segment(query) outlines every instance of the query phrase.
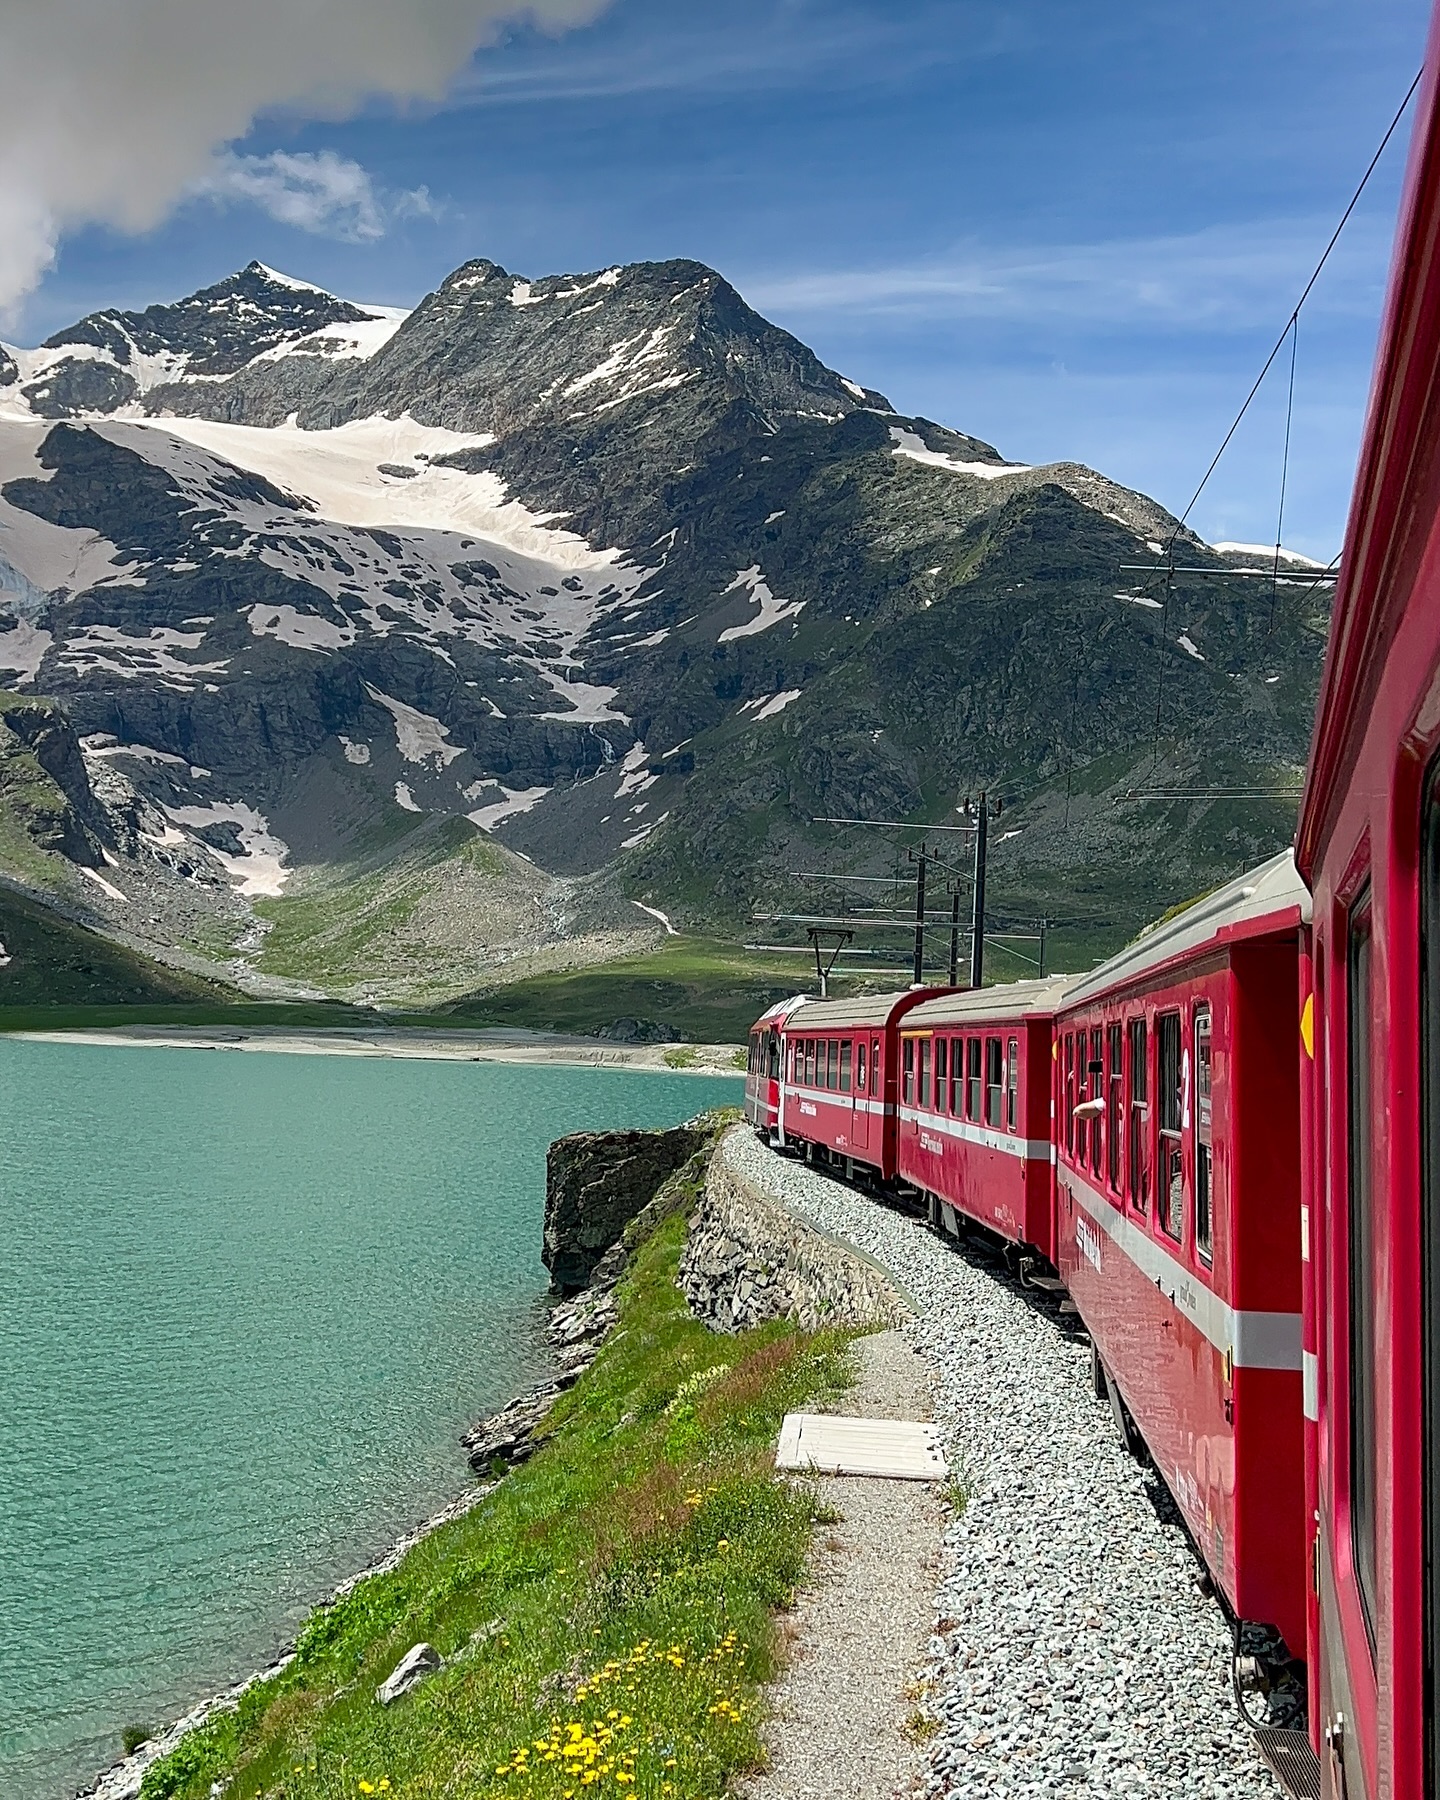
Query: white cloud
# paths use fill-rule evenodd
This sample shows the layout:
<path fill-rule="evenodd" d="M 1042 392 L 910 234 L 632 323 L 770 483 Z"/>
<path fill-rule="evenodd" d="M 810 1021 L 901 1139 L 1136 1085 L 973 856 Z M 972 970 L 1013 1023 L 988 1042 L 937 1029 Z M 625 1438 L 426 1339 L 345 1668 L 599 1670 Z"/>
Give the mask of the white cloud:
<path fill-rule="evenodd" d="M 344 197 L 342 158 L 325 168 L 325 154 L 286 170 L 280 158 L 214 158 L 268 111 L 326 119 L 346 118 L 370 100 L 439 101 L 481 45 L 509 21 L 525 20 L 557 32 L 596 17 L 609 0 L 309 0 L 302 7 L 285 0 L 4 0 L 0 7 L 0 312 L 12 309 L 50 267 L 62 232 L 91 222 L 134 233 L 154 227 L 183 195 L 207 180 L 307 219 L 364 236 L 383 217 L 384 203 L 354 187 Z"/>
<path fill-rule="evenodd" d="M 357 162 L 329 150 L 313 153 L 276 152 L 262 157 L 227 152 L 216 158 L 209 173 L 191 190 L 218 203 L 250 203 L 281 223 L 312 233 L 357 242 L 382 237 L 392 219 L 407 216 L 435 216 L 437 209 L 425 188 L 395 195 L 378 191 L 368 171 Z"/>
<path fill-rule="evenodd" d="M 1011 322 L 1231 330 L 1283 323 L 1284 307 L 1297 297 L 1331 229 L 1330 220 L 1253 220 L 1182 234 L 1075 244 L 994 247 L 970 245 L 926 263 L 753 277 L 741 283 L 753 304 L 790 316 L 842 313 L 1005 320 Z M 1347 230 L 1307 311 L 1368 317 L 1373 313 L 1391 227 L 1386 219 L 1357 217 Z"/>

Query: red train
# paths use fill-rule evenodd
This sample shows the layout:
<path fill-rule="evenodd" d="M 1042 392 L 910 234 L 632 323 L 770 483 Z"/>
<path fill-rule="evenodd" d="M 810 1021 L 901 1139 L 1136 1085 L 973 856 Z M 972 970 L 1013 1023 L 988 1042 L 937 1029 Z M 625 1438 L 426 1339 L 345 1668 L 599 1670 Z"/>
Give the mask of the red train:
<path fill-rule="evenodd" d="M 1440 115 L 1440 11 L 1431 30 L 1387 305 L 1350 517 L 1297 841 L 1298 867 L 1313 892 L 1313 1000 L 1304 1035 L 1308 1346 L 1312 1355 L 1310 1491 L 1315 1579 L 1311 1635 L 1312 1713 L 1327 1795 L 1362 1800 L 1440 1794 L 1440 1059 Z"/>
<path fill-rule="evenodd" d="M 1096 1383 L 1128 1441 L 1148 1449 L 1236 1626 L 1236 1688 L 1272 1765 L 1295 1794 L 1334 1800 L 1440 1800 L 1440 107 L 1440 9 L 1436 9 L 1295 850 L 1219 889 L 1078 980 L 787 1007 L 766 1016 L 746 1111 L 777 1143 L 911 1194 L 945 1232 L 985 1232 L 1034 1266 L 1046 1259 L 1091 1337 Z"/>

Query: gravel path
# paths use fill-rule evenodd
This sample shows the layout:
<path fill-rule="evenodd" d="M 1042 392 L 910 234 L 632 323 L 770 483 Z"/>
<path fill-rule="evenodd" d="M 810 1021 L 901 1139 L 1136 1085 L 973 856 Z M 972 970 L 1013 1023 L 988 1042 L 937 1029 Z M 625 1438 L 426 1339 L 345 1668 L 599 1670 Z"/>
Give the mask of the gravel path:
<path fill-rule="evenodd" d="M 1024 1294 L 999 1268 L 944 1243 L 921 1224 L 763 1147 L 746 1128 L 736 1127 L 720 1146 L 731 1167 L 781 1204 L 887 1267 L 920 1311 L 908 1335 L 937 1371 L 936 1414 L 969 1503 L 947 1531 L 929 1653 L 930 1709 L 942 1723 L 930 1746 L 925 1788 L 932 1796 L 1042 1797 L 1046 1800 L 1093 1800 L 1093 1796 L 1185 1796 L 1185 1800 L 1279 1800 L 1283 1792 L 1262 1764 L 1230 1697 L 1228 1628 L 1218 1606 L 1200 1593 L 1197 1566 L 1161 1483 L 1121 1449 L 1107 1408 L 1092 1396 L 1087 1350 L 1068 1336 L 1053 1307 Z"/>
<path fill-rule="evenodd" d="M 817 1527 L 810 1575 L 787 1621 L 790 1661 L 769 1695 L 774 1711 L 765 1733 L 769 1767 L 741 1788 L 748 1800 L 883 1800 L 923 1789 L 926 1750 L 905 1727 L 916 1710 L 915 1685 L 926 1663 L 939 1561 L 937 1552 L 947 1507 L 930 1484 L 892 1479 L 815 1477 L 821 1500 L 839 1515 L 837 1523 Z M 897 1331 L 865 1337 L 856 1347 L 858 1381 L 832 1409 L 849 1416 L 927 1419 L 932 1416 L 929 1366 Z"/>

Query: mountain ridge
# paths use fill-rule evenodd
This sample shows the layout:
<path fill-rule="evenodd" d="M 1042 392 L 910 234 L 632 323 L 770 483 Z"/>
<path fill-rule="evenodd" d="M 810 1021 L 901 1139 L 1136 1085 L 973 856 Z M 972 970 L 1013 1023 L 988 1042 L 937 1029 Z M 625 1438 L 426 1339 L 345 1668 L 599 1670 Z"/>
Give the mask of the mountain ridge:
<path fill-rule="evenodd" d="M 530 948 L 566 943 L 569 882 L 594 889 L 586 933 L 613 943 L 653 930 L 631 901 L 734 932 L 799 888 L 790 872 L 830 857 L 835 874 L 888 867 L 882 842 L 834 840 L 809 822 L 830 812 L 934 820 L 967 792 L 1004 787 L 1016 822 L 997 845 L 993 887 L 1003 908 L 1073 912 L 1082 943 L 1099 942 L 1285 836 L 1285 804 L 1147 803 L 1144 788 L 1202 789 L 1201 773 L 1223 761 L 1229 785 L 1285 786 L 1303 759 L 1325 628 L 1324 598 L 1292 557 L 1264 597 L 1229 572 L 1249 554 L 1208 547 L 1157 503 L 1079 464 L 1019 465 L 979 438 L 894 412 L 883 394 L 833 371 L 702 264 L 680 260 L 529 280 L 475 258 L 407 313 L 346 302 L 256 264 L 167 307 L 92 314 L 33 352 L 3 350 L 17 374 L 0 386 L 0 679 L 63 703 L 89 767 L 155 810 L 100 913 L 153 912 L 157 945 L 200 929 L 147 859 L 169 848 L 226 880 L 231 978 L 256 972 L 266 920 L 310 888 L 338 893 L 374 838 L 398 845 L 426 819 L 457 819 L 540 871 L 555 921 Z M 1135 581 L 1120 574 L 1178 536 L 1190 575 Z M 320 991 L 353 991 L 317 964 Z"/>

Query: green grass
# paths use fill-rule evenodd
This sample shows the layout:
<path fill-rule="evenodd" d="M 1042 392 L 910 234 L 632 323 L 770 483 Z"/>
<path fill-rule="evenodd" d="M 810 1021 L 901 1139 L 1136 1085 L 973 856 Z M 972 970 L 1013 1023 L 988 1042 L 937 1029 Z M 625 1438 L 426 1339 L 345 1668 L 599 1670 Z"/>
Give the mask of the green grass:
<path fill-rule="evenodd" d="M 19 893 L 0 886 L 0 939 L 9 960 L 0 970 L 0 1019 L 18 1008 L 51 1021 L 66 1008 L 169 1006 L 213 1007 L 225 1004 L 234 990 L 162 966 Z"/>
<path fill-rule="evenodd" d="M 719 1337 L 691 1318 L 673 1281 L 687 1221 L 675 1213 L 638 1252 L 621 1290 L 621 1323 L 592 1369 L 556 1406 L 551 1440 L 472 1512 L 421 1542 L 394 1572 L 364 1581 L 333 1608 L 317 1610 L 299 1637 L 295 1662 L 147 1771 L 142 1800 L 201 1800 L 218 1780 L 229 1800 L 350 1800 L 370 1792 L 437 1800 L 558 1800 L 640 1795 L 649 1800 L 721 1795 L 731 1775 L 759 1761 L 760 1687 L 777 1672 L 776 1609 L 788 1603 L 804 1566 L 816 1504 L 810 1490 L 776 1478 L 769 1454 L 783 1414 L 842 1387 L 850 1377 L 843 1337 L 774 1324 L 734 1338 Z M 445 1668 L 387 1710 L 373 1703 L 373 1690 L 411 1646 L 425 1640 L 445 1658 Z"/>
<path fill-rule="evenodd" d="M 803 957 L 767 957 L 730 942 L 687 935 L 668 939 L 656 950 L 575 970 L 539 975 L 473 994 L 450 1004 L 436 1022 L 480 1026 L 520 1026 L 580 1034 L 591 1033 L 623 1017 L 665 1026 L 677 1037 L 695 1043 L 743 1043 L 756 1017 L 776 1001 L 799 992 L 815 992 L 814 964 Z M 859 977 L 841 976 L 832 985 L 833 993 L 853 992 L 859 985 Z"/>

